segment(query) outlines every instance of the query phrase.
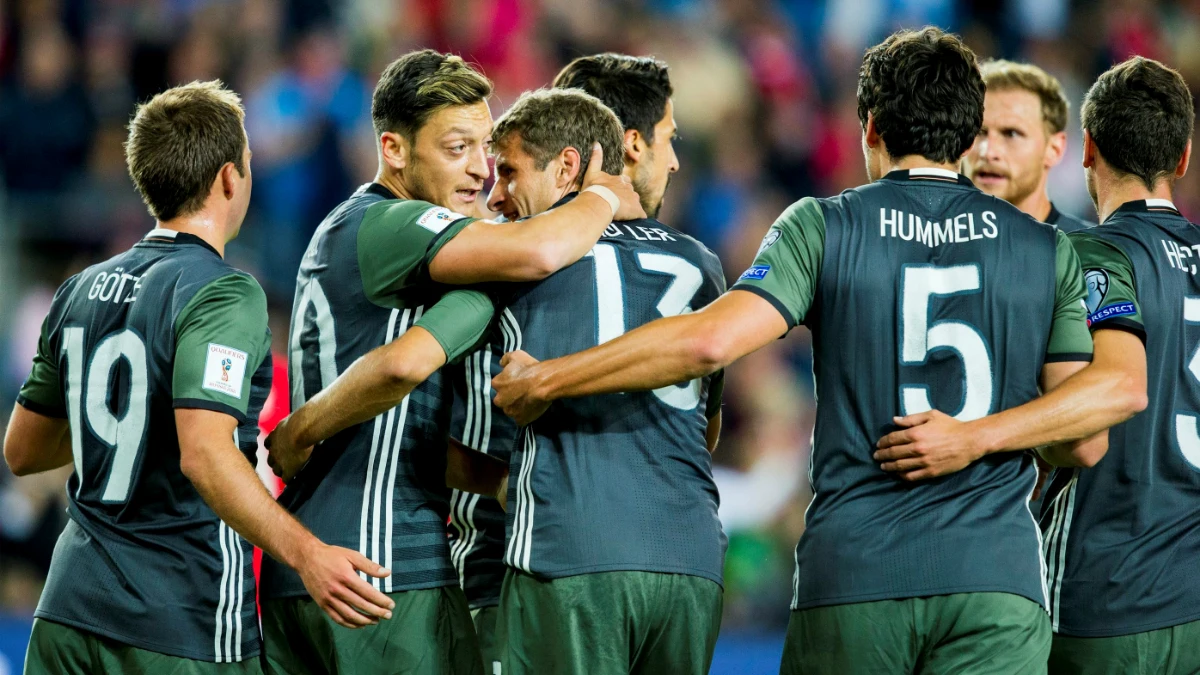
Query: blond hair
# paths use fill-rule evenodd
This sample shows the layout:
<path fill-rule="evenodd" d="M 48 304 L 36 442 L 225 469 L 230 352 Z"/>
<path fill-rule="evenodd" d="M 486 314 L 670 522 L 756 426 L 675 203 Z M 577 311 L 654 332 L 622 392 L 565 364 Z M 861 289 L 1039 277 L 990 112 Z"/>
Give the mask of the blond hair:
<path fill-rule="evenodd" d="M 1040 101 L 1043 120 L 1051 134 L 1059 133 L 1065 130 L 1067 122 L 1069 103 L 1061 83 L 1054 77 L 1036 65 L 1002 60 L 988 60 L 981 65 L 981 72 L 988 91 L 1023 90 L 1036 95 Z"/>

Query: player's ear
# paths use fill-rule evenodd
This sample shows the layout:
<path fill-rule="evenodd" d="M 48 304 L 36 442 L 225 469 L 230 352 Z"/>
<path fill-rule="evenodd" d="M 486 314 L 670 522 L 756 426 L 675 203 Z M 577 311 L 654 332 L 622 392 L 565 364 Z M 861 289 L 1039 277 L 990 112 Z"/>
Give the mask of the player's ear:
<path fill-rule="evenodd" d="M 1186 173 L 1190 160 L 1190 155 L 1192 147 L 1192 142 L 1189 140 L 1175 170 L 1175 178 L 1178 179 L 1183 177 Z"/>
<path fill-rule="evenodd" d="M 1083 142 L 1082 165 L 1085 169 L 1094 167 L 1098 153 L 1096 146 L 1088 131 L 1085 129 L 1083 132 Z"/>
<path fill-rule="evenodd" d="M 582 157 L 578 149 L 568 146 L 560 153 L 558 160 L 558 169 L 555 176 L 556 188 L 560 189 L 576 185 L 582 177 Z"/>
<path fill-rule="evenodd" d="M 403 170 L 407 165 L 411 149 L 406 138 L 400 134 L 393 132 L 383 132 L 380 137 L 380 150 L 382 162 L 395 171 Z"/>
<path fill-rule="evenodd" d="M 225 199 L 230 200 L 233 198 L 235 191 L 235 180 L 239 175 L 236 167 L 233 162 L 228 162 L 223 165 L 218 173 L 216 181 L 220 186 Z"/>
<path fill-rule="evenodd" d="M 644 138 L 637 129 L 626 129 L 623 141 L 625 153 L 625 158 L 627 163 L 634 164 L 638 162 L 647 148 Z"/>
<path fill-rule="evenodd" d="M 1062 160 L 1065 154 L 1066 144 L 1066 132 L 1057 132 L 1049 136 L 1044 157 L 1044 166 L 1048 169 L 1058 165 Z"/>
<path fill-rule="evenodd" d="M 868 113 L 868 117 L 864 129 L 864 140 L 866 145 L 875 150 L 883 140 L 877 129 L 874 118 L 873 113 Z"/>

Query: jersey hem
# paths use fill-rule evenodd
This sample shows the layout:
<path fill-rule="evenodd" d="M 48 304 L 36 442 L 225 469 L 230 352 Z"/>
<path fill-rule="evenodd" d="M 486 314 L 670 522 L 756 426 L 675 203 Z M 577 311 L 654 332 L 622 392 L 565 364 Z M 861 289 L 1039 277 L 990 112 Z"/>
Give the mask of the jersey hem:
<path fill-rule="evenodd" d="M 292 589 L 274 593 L 264 592 L 263 585 L 260 580 L 259 593 L 262 602 L 306 597 L 311 599 L 310 594 L 305 589 L 296 590 Z M 422 584 L 394 588 L 389 591 L 381 591 L 388 595 L 410 591 L 427 590 L 459 585 L 456 575 L 453 579 Z"/>
<path fill-rule="evenodd" d="M 1138 337 L 1144 344 L 1147 339 L 1145 329 L 1143 325 L 1126 319 L 1114 318 L 1093 324 L 1089 328 L 1093 333 L 1097 330 L 1108 329 L 1120 330 L 1131 333 Z"/>
<path fill-rule="evenodd" d="M 1047 354 L 1043 363 L 1070 362 L 1092 362 L 1094 357 L 1093 353 L 1076 352 L 1078 353 L 1069 353 Z"/>
<path fill-rule="evenodd" d="M 173 408 L 178 409 L 202 409 L 227 414 L 235 418 L 239 424 L 244 424 L 247 420 L 246 415 L 232 406 L 218 402 L 203 399 L 187 398 L 176 398 L 173 402 Z"/>
<path fill-rule="evenodd" d="M 548 579 L 555 579 L 594 573 L 622 571 L 667 574 L 676 574 L 699 577 L 712 581 L 724 588 L 722 576 L 698 570 L 687 568 L 662 567 L 656 568 L 650 568 L 644 565 L 628 564 L 612 564 L 608 565 L 587 566 L 550 571 L 533 570 L 531 575 Z M 510 565 L 506 567 L 521 573 L 527 573 Z"/>
<path fill-rule="evenodd" d="M 32 412 L 48 417 L 63 419 L 67 418 L 67 413 L 65 407 L 58 407 L 51 405 L 46 405 L 32 400 L 20 393 L 16 400 L 21 406 Z"/>
<path fill-rule="evenodd" d="M 1190 623 L 1200 620 L 1200 612 L 1180 618 L 1152 622 L 1140 625 L 1117 628 L 1095 630 L 1091 631 L 1078 629 L 1064 628 L 1060 619 L 1059 628 L 1054 634 L 1069 637 L 1094 638 L 1118 637 L 1168 628 Z"/>
<path fill-rule="evenodd" d="M 1045 599 L 1029 593 L 1024 590 L 1012 587 L 966 585 L 968 586 L 941 587 L 901 593 L 893 592 L 872 593 L 854 596 L 843 596 L 813 599 L 803 602 L 794 602 L 791 607 L 792 611 L 832 606 L 888 600 L 898 600 L 939 596 L 963 593 L 1006 593 L 1026 598 L 1046 610 Z"/>
<path fill-rule="evenodd" d="M 498 597 L 494 598 L 489 598 L 485 600 L 480 600 L 473 602 L 468 600 L 469 609 L 474 610 L 480 610 L 499 606 L 500 602 Z"/>
<path fill-rule="evenodd" d="M 35 617 L 72 627 L 114 640 L 128 646 L 174 657 L 187 659 L 209 663 L 218 663 L 215 654 L 198 655 L 192 652 L 185 652 L 171 647 L 129 637 L 99 626 L 94 625 L 82 620 L 69 618 L 54 614 L 45 610 L 39 609 L 34 612 Z M 259 646 L 243 651 L 243 656 L 241 660 L 231 662 L 238 663 L 258 657 L 261 650 L 261 638 L 256 641 Z"/>
<path fill-rule="evenodd" d="M 785 305 L 771 293 L 759 287 L 751 285 L 738 283 L 729 288 L 730 291 L 739 290 L 751 292 L 767 301 L 780 313 L 787 323 L 790 329 L 800 324 L 799 321 L 795 320 Z"/>

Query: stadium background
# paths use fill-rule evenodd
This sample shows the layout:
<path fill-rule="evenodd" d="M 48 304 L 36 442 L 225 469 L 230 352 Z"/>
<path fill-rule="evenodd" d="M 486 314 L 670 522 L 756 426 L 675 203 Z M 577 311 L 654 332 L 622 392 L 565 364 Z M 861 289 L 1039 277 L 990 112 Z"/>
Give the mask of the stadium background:
<path fill-rule="evenodd" d="M 1061 78 L 1072 103 L 1068 157 L 1052 174 L 1050 192 L 1060 209 L 1094 219 L 1079 167 L 1078 101 L 1095 75 L 1133 53 L 1158 58 L 1181 70 L 1194 89 L 1200 81 L 1200 2 L 1022 0 L 408 0 L 0 0 L 0 396 L 0 425 L 29 369 L 42 317 L 59 282 L 90 263 L 124 249 L 153 226 L 127 178 L 121 146 L 133 104 L 172 84 L 220 77 L 244 96 L 255 177 L 250 217 L 228 255 L 235 264 L 255 274 L 269 293 L 276 354 L 282 354 L 297 264 L 312 231 L 328 209 L 373 175 L 376 163 L 369 116 L 369 95 L 381 67 L 404 51 L 425 46 L 457 53 L 480 66 L 497 85 L 491 108 L 497 117 L 524 90 L 545 85 L 574 56 L 608 50 L 659 56 L 671 65 L 682 168 L 672 181 L 661 219 L 702 239 L 722 257 L 730 280 L 748 265 L 767 226 L 789 203 L 803 196 L 833 194 L 865 179 L 854 91 L 862 50 L 896 28 L 934 24 L 959 32 L 980 55 L 1032 60 Z M 790 596 L 793 547 L 803 528 L 808 445 L 814 409 L 808 334 L 802 330 L 731 367 L 725 394 L 725 432 L 715 459 L 730 547 L 726 567 L 725 620 L 713 673 L 775 673 Z M 59 472 L 18 481 L 0 467 L 0 675 L 19 672 L 32 614 L 56 536 L 62 527 L 65 473 Z M 1199 170 L 1181 183 L 1175 202 L 1194 220 L 1200 212 Z"/>

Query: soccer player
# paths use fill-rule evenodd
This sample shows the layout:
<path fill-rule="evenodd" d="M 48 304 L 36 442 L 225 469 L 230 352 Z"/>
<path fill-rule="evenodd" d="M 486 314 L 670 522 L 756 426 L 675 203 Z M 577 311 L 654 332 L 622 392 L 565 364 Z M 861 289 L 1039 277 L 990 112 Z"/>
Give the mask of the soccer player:
<path fill-rule="evenodd" d="M 1047 196 L 1048 172 L 1062 161 L 1067 144 L 1065 131 L 1069 105 L 1065 92 L 1057 79 L 1037 66 L 1003 60 L 991 60 L 982 64 L 981 71 L 986 88 L 983 124 L 977 139 L 963 160 L 963 171 L 983 192 L 1001 198 L 1037 219 L 1069 233 L 1095 225 L 1059 211 Z"/>
<path fill-rule="evenodd" d="M 518 223 L 496 223 L 460 215 L 473 212 L 488 171 L 486 152 L 491 132 L 490 81 L 457 57 L 426 50 L 403 55 L 384 70 L 373 96 L 372 115 L 379 142 L 380 168 L 375 180 L 332 211 L 315 233 L 298 275 L 290 338 L 293 410 L 331 383 L 359 357 L 394 340 L 401 346 L 413 343 L 424 356 L 415 371 L 382 370 L 379 375 L 397 375 L 390 383 L 421 383 L 397 405 L 380 408 L 312 453 L 304 425 L 285 421 L 271 443 L 272 463 L 289 481 L 280 501 L 317 534 L 357 550 L 396 572 L 374 584 L 396 602 L 393 620 L 356 632 L 344 631 L 321 616 L 294 575 L 276 564 L 263 565 L 263 618 L 268 668 L 277 673 L 391 671 L 410 668 L 413 673 L 474 673 L 482 666 L 466 602 L 450 559 L 445 525 L 449 512 L 445 475 L 450 393 L 437 369 L 472 349 L 492 318 L 491 301 L 477 291 L 446 292 L 449 284 L 542 279 L 586 254 L 616 214 L 643 215 L 629 182 L 595 169 L 585 170 L 586 195 L 558 210 Z"/>
<path fill-rule="evenodd" d="M 578 88 L 592 95 L 613 110 L 624 125 L 623 174 L 630 179 L 644 210 L 654 218 L 660 209 L 671 175 L 680 167 L 673 147 L 676 131 L 671 98 L 673 92 L 666 63 L 653 58 L 608 53 L 576 58 L 556 76 L 554 88 Z M 502 642 L 496 634 L 501 586 L 504 578 L 505 515 L 497 501 L 455 490 L 451 503 L 451 554 L 470 605 L 485 664 L 500 662 Z M 485 349 L 467 357 L 464 377 L 455 380 L 455 405 L 452 432 L 471 448 L 508 461 L 518 429 L 512 420 L 493 408 L 490 379 L 499 372 L 499 360 L 511 347 L 504 339 L 486 344 Z"/>
<path fill-rule="evenodd" d="M 190 84 L 165 91 L 139 107 L 131 124 L 126 150 L 130 175 L 158 225 L 130 250 L 73 276 L 58 290 L 43 328 L 31 374 L 20 392 L 5 438 L 4 458 L 17 476 L 75 464 L 68 488 L 68 523 L 59 540 L 36 616 L 25 666 L 25 673 L 261 673 L 251 542 L 292 568 L 323 610 L 341 625 L 358 626 L 389 616 L 392 602 L 355 574 L 359 570 L 379 579 L 388 573 L 356 552 L 324 545 L 274 502 L 251 466 L 257 447 L 257 418 L 269 390 L 271 372 L 265 295 L 252 277 L 229 266 L 222 258 L 226 244 L 237 236 L 251 196 L 250 156 L 239 97 L 216 82 Z"/>
<path fill-rule="evenodd" d="M 1124 362 L 1132 387 L 1150 391 L 1148 410 L 1111 430 L 1109 456 L 1094 469 L 1059 472 L 1048 493 L 1054 497 L 1044 518 L 1054 636 L 1049 672 L 1057 674 L 1179 674 L 1200 672 L 1200 583 L 1189 567 L 1200 558 L 1200 437 L 1196 420 L 1200 414 L 1200 280 L 1196 278 L 1200 231 L 1180 214 L 1171 201 L 1174 183 L 1187 172 L 1194 119 L 1193 98 L 1180 74 L 1158 62 L 1136 56 L 1102 74 L 1087 94 L 1081 111 L 1087 184 L 1101 219 L 1101 227 L 1071 236 L 1086 274 L 1089 316 L 1097 357 Z M 1046 421 L 1032 417 L 1016 421 L 1035 429 Z"/>
<path fill-rule="evenodd" d="M 953 171 L 977 135 L 983 116 L 984 87 L 972 52 L 955 37 L 931 28 L 896 33 L 867 52 L 860 72 L 859 112 L 870 184 L 829 199 L 802 199 L 786 211 L 767 234 L 755 263 L 730 290 L 703 310 L 659 320 L 585 352 L 538 363 L 520 350 L 505 357 L 506 370 L 494 380 L 498 404 L 522 423 L 535 418 L 554 400 L 612 392 L 653 389 L 705 375 L 776 339 L 801 321 L 813 329 L 817 387 L 821 393 L 812 456 L 813 501 L 797 551 L 791 618 L 782 664 L 782 673 L 1021 673 L 1043 671 L 1050 645 L 1039 531 L 1026 505 L 1036 477 L 1030 457 L 980 418 L 1034 399 L 1040 386 L 1058 395 L 1050 400 L 1063 428 L 1081 440 L 1132 414 L 1137 398 L 1124 395 L 1111 377 L 1066 378 L 1092 370 L 1079 263 L 1064 234 L 983 193 Z M 932 419 L 934 407 L 949 410 L 982 440 L 983 452 L 933 466 L 875 455 L 876 437 L 900 414 Z M 1105 450 L 1102 442 L 1053 447 L 1047 454 L 1059 464 L 1093 465 Z"/>

